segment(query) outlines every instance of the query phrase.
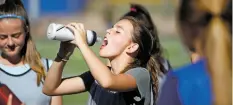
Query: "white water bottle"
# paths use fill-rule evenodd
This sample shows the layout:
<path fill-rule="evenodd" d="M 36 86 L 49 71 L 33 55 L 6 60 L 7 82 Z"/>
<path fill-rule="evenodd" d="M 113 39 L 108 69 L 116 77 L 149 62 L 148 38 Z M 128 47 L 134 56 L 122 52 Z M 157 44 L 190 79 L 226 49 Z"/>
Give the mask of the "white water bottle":
<path fill-rule="evenodd" d="M 74 40 L 74 38 L 73 31 L 71 29 L 67 28 L 62 24 L 58 24 L 52 23 L 48 26 L 47 33 L 47 35 L 48 39 L 53 40 L 65 41 L 69 41 Z M 95 44 L 95 42 L 97 42 L 101 41 L 101 39 L 99 36 L 98 38 L 96 32 L 89 30 L 86 31 L 87 39 L 87 43 L 90 47 L 91 46 Z"/>

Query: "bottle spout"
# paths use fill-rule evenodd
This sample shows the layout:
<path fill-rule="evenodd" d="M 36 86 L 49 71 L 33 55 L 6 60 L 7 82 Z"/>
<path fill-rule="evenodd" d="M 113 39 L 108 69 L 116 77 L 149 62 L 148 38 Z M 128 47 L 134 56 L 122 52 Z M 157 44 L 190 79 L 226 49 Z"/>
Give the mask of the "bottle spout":
<path fill-rule="evenodd" d="M 102 38 L 101 37 L 97 37 L 96 42 L 102 42 Z"/>

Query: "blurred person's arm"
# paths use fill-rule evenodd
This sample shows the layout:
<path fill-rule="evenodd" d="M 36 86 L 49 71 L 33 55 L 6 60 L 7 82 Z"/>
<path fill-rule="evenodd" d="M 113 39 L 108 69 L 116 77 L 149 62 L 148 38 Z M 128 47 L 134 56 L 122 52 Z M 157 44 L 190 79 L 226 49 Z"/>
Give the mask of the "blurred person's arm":
<path fill-rule="evenodd" d="M 62 96 L 53 96 L 51 100 L 51 104 L 49 105 L 63 105 Z"/>

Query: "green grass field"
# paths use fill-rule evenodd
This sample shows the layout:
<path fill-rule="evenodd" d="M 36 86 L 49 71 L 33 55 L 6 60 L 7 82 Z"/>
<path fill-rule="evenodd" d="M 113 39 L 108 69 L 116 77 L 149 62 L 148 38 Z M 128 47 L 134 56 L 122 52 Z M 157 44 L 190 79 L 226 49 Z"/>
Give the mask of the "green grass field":
<path fill-rule="evenodd" d="M 189 62 L 189 59 L 187 53 L 184 49 L 178 38 L 174 37 L 162 37 L 161 40 L 162 45 L 165 50 L 164 52 L 167 59 L 169 59 L 170 62 L 174 69 L 184 64 Z M 82 73 L 83 72 L 88 70 L 88 68 L 80 53 L 78 49 L 76 49 L 76 50 L 72 56 L 71 57 L 65 68 L 63 75 L 65 77 L 72 76 L 76 76 Z M 36 42 L 37 48 L 43 57 L 49 58 L 53 60 L 57 53 L 59 46 L 59 42 L 57 41 L 50 41 L 46 39 L 37 39 Z M 87 100 L 88 96 L 88 93 L 80 93 L 82 94 L 68 95 L 64 96 L 63 99 L 63 104 L 66 105 L 86 105 Z M 96 54 L 98 55 L 100 44 L 97 44 L 92 47 L 91 47 Z M 104 62 L 106 60 L 102 59 L 100 59 Z"/>

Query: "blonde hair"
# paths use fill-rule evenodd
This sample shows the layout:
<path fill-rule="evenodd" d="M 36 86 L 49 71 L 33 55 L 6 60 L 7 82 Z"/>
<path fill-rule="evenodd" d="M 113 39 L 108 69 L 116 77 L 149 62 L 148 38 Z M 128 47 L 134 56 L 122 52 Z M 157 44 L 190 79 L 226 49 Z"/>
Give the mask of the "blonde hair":
<path fill-rule="evenodd" d="M 30 35 L 27 36 L 29 37 L 26 41 L 25 39 L 26 43 L 24 46 L 25 50 L 25 53 L 23 50 L 22 53 L 23 51 L 22 56 L 23 60 L 24 58 L 25 63 L 28 63 L 33 71 L 35 71 L 37 75 L 37 84 L 39 87 L 41 80 L 44 80 L 45 78 L 45 69 L 41 61 L 41 57 L 38 51 L 37 50 L 35 45 Z"/>
<path fill-rule="evenodd" d="M 211 78 L 214 96 L 214 105 L 227 105 L 231 104 L 232 83 L 231 79 L 232 75 L 231 60 L 232 57 L 231 52 L 231 30 L 230 28 L 232 24 L 232 13 L 231 13 L 232 1 L 230 0 L 183 0 L 182 3 L 179 15 L 179 23 L 184 40 L 189 48 L 193 48 L 196 40 L 200 46 L 197 52 L 204 56 L 207 60 L 207 65 L 209 73 Z"/>
<path fill-rule="evenodd" d="M 205 9 L 213 15 L 212 19 L 211 19 L 204 36 L 207 38 L 205 38 L 205 42 L 201 42 L 204 44 L 203 53 L 207 59 L 208 65 L 208 70 L 209 70 L 212 81 L 213 91 L 215 96 L 214 97 L 214 104 L 217 105 L 230 105 L 231 103 L 232 83 L 231 79 L 232 75 L 232 71 L 231 64 L 232 64 L 231 59 L 232 58 L 231 51 L 231 43 L 230 32 L 228 29 L 226 22 L 225 23 L 221 17 L 222 12 L 223 13 L 224 9 L 229 2 L 226 2 L 229 0 L 210 0 L 212 1 L 206 0 L 199 0 L 200 4 L 207 8 Z"/>

